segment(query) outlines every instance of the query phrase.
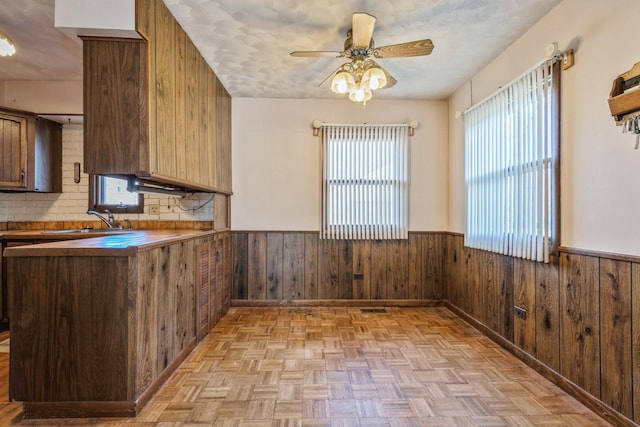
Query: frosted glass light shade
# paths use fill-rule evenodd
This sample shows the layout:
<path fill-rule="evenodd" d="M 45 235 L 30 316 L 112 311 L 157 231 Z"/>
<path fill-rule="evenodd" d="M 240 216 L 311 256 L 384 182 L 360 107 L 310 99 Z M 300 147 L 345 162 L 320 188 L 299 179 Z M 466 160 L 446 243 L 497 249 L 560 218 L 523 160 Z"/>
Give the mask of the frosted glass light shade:
<path fill-rule="evenodd" d="M 387 79 L 385 74 L 381 68 L 375 67 L 371 67 L 363 74 L 362 81 L 362 85 L 369 88 L 371 90 L 381 89 L 387 85 Z"/>
<path fill-rule="evenodd" d="M 355 89 L 349 93 L 349 99 L 355 102 L 366 102 L 372 98 L 372 92 L 368 87 L 364 86 L 360 86 Z"/>
<path fill-rule="evenodd" d="M 0 33 L 0 56 L 11 56 L 16 53 L 15 47 L 12 41 L 8 36 L 1 32 Z"/>
<path fill-rule="evenodd" d="M 356 86 L 355 80 L 353 76 L 349 73 L 345 71 L 339 71 L 332 80 L 331 89 L 334 93 L 345 94 L 353 90 Z"/>

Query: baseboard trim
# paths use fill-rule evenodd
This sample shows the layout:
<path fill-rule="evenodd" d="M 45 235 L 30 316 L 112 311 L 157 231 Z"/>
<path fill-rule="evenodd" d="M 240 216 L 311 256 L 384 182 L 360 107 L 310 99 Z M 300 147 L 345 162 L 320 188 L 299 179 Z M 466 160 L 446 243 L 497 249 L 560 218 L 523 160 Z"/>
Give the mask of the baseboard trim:
<path fill-rule="evenodd" d="M 135 403 L 135 416 L 143 409 L 153 396 L 166 382 L 169 378 L 178 368 L 191 352 L 192 352 L 196 345 L 196 339 L 194 337 L 167 367 L 162 372 L 150 386 L 140 395 Z"/>
<path fill-rule="evenodd" d="M 616 426 L 627 426 L 631 427 L 639 425 L 628 418 L 564 377 L 541 362 L 537 359 L 474 318 L 446 300 L 444 306 L 506 350 L 547 379 L 590 409 L 606 421 Z"/>
<path fill-rule="evenodd" d="M 89 401 L 79 402 L 61 401 L 59 402 L 24 402 L 23 407 L 22 418 L 27 419 L 52 418 L 78 418 L 135 417 L 136 413 L 135 402 L 119 401 Z"/>
<path fill-rule="evenodd" d="M 231 307 L 332 307 L 426 307 L 436 307 L 445 306 L 445 300 L 408 300 L 378 299 L 374 300 L 370 299 L 351 300 L 333 299 L 317 299 L 313 300 L 231 300 Z"/>

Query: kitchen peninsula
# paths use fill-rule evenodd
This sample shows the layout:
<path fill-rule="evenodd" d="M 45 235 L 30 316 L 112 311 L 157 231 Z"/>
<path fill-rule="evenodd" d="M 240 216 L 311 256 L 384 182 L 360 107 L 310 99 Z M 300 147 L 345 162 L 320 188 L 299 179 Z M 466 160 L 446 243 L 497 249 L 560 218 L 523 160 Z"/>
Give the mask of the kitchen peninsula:
<path fill-rule="evenodd" d="M 214 246 L 219 234 L 214 231 L 182 230 L 128 231 L 108 236 L 5 248 L 11 314 L 10 399 L 24 402 L 24 416 L 31 418 L 58 417 L 135 416 L 219 318 L 228 309 L 229 289 L 226 273 L 218 283 L 210 272 L 227 270 L 209 264 L 229 257 L 219 248 L 231 248 L 227 245 Z"/>

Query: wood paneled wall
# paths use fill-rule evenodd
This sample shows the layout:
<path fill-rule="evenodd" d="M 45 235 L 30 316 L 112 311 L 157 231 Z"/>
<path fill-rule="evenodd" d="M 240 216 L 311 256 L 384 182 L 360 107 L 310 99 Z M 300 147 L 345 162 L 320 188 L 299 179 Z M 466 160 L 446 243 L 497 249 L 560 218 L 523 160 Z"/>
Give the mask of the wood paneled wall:
<path fill-rule="evenodd" d="M 378 241 L 320 240 L 317 232 L 234 232 L 233 237 L 233 300 L 268 301 L 359 299 L 364 300 L 390 299 L 403 300 L 439 300 L 443 298 L 442 264 L 442 236 L 435 233 L 410 233 L 409 240 Z"/>
<path fill-rule="evenodd" d="M 411 233 L 407 241 L 374 241 L 320 240 L 317 232 L 234 232 L 233 237 L 233 299 L 257 302 L 307 300 L 444 300 L 478 322 L 559 375 L 569 390 L 576 386 L 627 418 L 640 422 L 640 328 L 631 327 L 640 323 L 640 292 L 631 291 L 640 288 L 640 261 L 636 258 L 561 248 L 548 265 L 464 247 L 462 235 L 451 233 Z M 514 315 L 514 305 L 524 309 L 527 317 L 523 318 Z"/>
<path fill-rule="evenodd" d="M 632 288 L 640 289 L 640 263 L 629 257 L 566 249 L 561 249 L 549 264 L 537 263 L 463 247 L 463 237 L 459 235 L 446 235 L 445 240 L 444 275 L 448 302 L 486 326 L 557 373 L 629 419 L 640 421 L 640 333 L 631 326 L 640 322 L 640 292 L 632 292 Z M 526 319 L 514 316 L 513 305 L 526 310 Z"/>

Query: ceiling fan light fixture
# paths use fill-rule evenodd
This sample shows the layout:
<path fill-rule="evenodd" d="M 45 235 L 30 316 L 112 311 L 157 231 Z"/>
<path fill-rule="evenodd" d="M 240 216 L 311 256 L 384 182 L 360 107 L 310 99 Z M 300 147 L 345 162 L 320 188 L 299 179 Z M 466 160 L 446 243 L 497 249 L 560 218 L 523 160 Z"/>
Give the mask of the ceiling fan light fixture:
<path fill-rule="evenodd" d="M 4 57 L 6 56 L 10 56 L 14 55 L 16 51 L 15 46 L 13 42 L 7 35 L 0 31 L 0 56 Z"/>
<path fill-rule="evenodd" d="M 381 68 L 377 67 L 371 67 L 367 69 L 363 75 L 361 84 L 366 87 L 373 91 L 379 89 L 384 88 L 387 84 L 387 80 L 386 76 L 384 72 Z"/>
<path fill-rule="evenodd" d="M 371 58 L 390 58 L 422 56 L 431 54 L 434 47 L 433 42 L 429 39 L 418 40 L 379 47 L 374 46 L 373 33 L 376 21 L 376 17 L 365 12 L 357 12 L 352 14 L 352 25 L 346 36 L 343 52 L 325 51 L 295 51 L 290 53 L 291 56 L 300 57 L 318 57 L 333 56 L 350 60 L 350 62 L 344 63 L 337 69 L 331 83 L 331 90 L 337 94 L 347 94 L 350 100 L 365 105 L 372 97 L 372 92 L 376 90 L 395 86 L 398 81 Z M 319 86 L 323 86 L 331 76 L 330 74 Z"/>
<path fill-rule="evenodd" d="M 372 93 L 370 89 L 365 86 L 361 85 L 349 93 L 349 98 L 351 101 L 358 102 L 366 103 L 368 101 L 372 98 Z"/>
<path fill-rule="evenodd" d="M 333 78 L 331 86 L 331 90 L 335 93 L 341 94 L 345 94 L 350 92 L 356 87 L 356 83 L 354 77 L 348 72 L 343 70 L 336 73 L 335 77 Z"/>

